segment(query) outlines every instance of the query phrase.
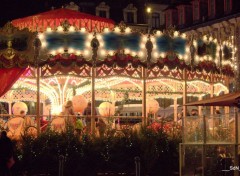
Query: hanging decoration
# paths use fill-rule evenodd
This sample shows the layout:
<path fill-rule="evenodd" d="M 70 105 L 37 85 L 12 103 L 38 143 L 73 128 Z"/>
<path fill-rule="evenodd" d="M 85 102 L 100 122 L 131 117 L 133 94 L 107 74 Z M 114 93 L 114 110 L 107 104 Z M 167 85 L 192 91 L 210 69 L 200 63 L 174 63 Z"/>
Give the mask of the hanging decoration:
<path fill-rule="evenodd" d="M 162 67 L 166 66 L 170 69 L 181 68 L 179 69 L 188 68 L 190 61 L 190 49 L 189 47 L 187 38 L 185 33 L 178 33 L 180 32 L 174 30 L 174 28 L 171 28 L 166 31 L 163 32 L 159 31 L 155 31 L 154 36 L 152 36 L 150 40 L 153 42 L 153 49 L 152 54 L 153 58 L 152 61 L 154 62 L 153 66 L 157 66 L 160 68 L 164 68 Z"/>
<path fill-rule="evenodd" d="M 192 65 L 193 67 L 194 68 L 200 71 L 204 70 L 207 72 L 219 73 L 220 71 L 219 64 L 220 62 L 219 57 L 220 47 L 218 43 L 216 37 L 215 39 L 211 36 L 207 36 L 205 35 L 201 38 L 199 38 L 193 41 L 194 48 L 196 48 L 196 53 L 194 57 L 194 65 Z"/>
<path fill-rule="evenodd" d="M 183 37 L 179 36 L 178 31 L 176 34 L 172 36 L 164 34 L 160 35 L 160 33 L 157 33 L 156 38 L 156 51 L 159 53 L 158 57 L 161 57 L 161 52 L 162 53 L 167 53 L 167 58 L 168 56 L 169 60 L 172 60 L 179 55 L 183 56 L 186 54 L 186 50 L 187 44 L 186 46 L 187 40 Z M 162 55 L 163 57 L 163 54 Z"/>
<path fill-rule="evenodd" d="M 211 41 L 206 41 L 202 39 L 197 40 L 197 54 L 201 57 L 207 56 L 211 58 L 213 61 L 216 57 L 217 49 L 216 39 L 215 41 L 212 41 L 212 37 L 211 40 L 209 39 Z"/>
<path fill-rule="evenodd" d="M 141 44 L 144 45 L 143 36 L 142 34 L 138 32 L 134 32 L 128 27 L 121 23 L 118 27 L 117 25 L 111 32 L 109 29 L 105 29 L 101 37 L 99 36 L 98 38 L 101 44 L 102 43 L 99 48 L 100 52 L 99 54 L 100 58 L 111 58 L 111 57 L 115 59 L 125 59 L 130 56 L 133 60 L 135 58 L 139 58 L 143 59 L 144 53 L 141 48 Z"/>
<path fill-rule="evenodd" d="M 99 46 L 96 63 L 97 67 L 101 67 L 104 65 L 111 67 L 117 66 L 121 68 L 126 68 L 130 63 L 131 67 L 137 68 L 140 66 L 151 68 L 157 67 L 163 69 L 165 65 L 170 71 L 177 68 L 182 69 L 191 69 L 204 70 L 208 72 L 220 73 L 219 63 L 220 63 L 219 57 L 220 47 L 216 39 L 210 36 L 205 36 L 202 38 L 194 39 L 191 37 L 187 38 L 186 33 L 181 33 L 172 29 L 163 32 L 157 31 L 152 35 L 144 34 L 134 31 L 122 23 L 113 29 L 105 28 L 102 33 L 89 32 L 84 28 L 78 29 L 77 27 L 73 26 L 66 20 L 60 24 L 62 25 L 54 29 L 48 28 L 46 32 L 40 34 L 39 37 L 42 43 L 43 48 L 42 53 L 48 53 L 49 61 L 44 63 L 54 66 L 58 63 L 65 67 L 67 67 L 73 64 L 80 66 L 86 64 L 90 66 L 92 65 L 92 48 L 91 43 L 93 39 L 98 42 Z M 226 57 L 230 57 L 231 50 L 225 48 Z"/>
<path fill-rule="evenodd" d="M 34 51 L 33 44 L 32 44 L 36 36 L 36 34 L 35 33 L 31 33 L 28 29 L 19 30 L 19 29 L 15 27 L 9 22 L 4 27 L 0 29 L 0 68 L 9 68 L 18 67 L 25 68 L 30 65 L 34 65 L 35 64 L 34 55 Z"/>
<path fill-rule="evenodd" d="M 83 57 L 86 62 L 90 57 L 91 55 L 91 48 L 90 44 L 92 37 L 93 39 L 93 34 L 88 33 L 84 27 L 79 30 L 78 31 L 76 27 L 70 25 L 69 21 L 66 20 L 61 23 L 61 25 L 54 29 L 49 28 L 48 27 L 46 32 L 39 35 L 39 39 L 41 40 L 42 46 L 42 50 L 40 56 L 40 58 L 48 58 L 49 63 L 58 61 L 64 66 L 66 67 L 72 64 L 72 61 L 75 60 L 83 59 Z"/>
<path fill-rule="evenodd" d="M 221 64 L 222 68 L 221 70 L 223 74 L 227 75 L 232 76 L 234 75 L 234 71 L 236 71 L 237 67 L 237 62 L 236 53 L 237 49 L 235 45 L 234 44 L 234 36 L 229 36 L 228 40 L 223 41 L 222 44 L 221 51 L 222 49 L 222 59 Z"/>

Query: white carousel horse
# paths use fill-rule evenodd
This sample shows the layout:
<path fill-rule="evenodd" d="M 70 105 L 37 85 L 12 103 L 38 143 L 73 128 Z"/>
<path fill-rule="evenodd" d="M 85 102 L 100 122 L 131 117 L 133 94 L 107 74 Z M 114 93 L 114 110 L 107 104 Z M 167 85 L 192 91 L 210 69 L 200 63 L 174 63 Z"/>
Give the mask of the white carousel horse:
<path fill-rule="evenodd" d="M 13 117 L 11 118 L 6 122 L 8 131 L 7 134 L 10 138 L 15 139 L 17 139 L 18 140 L 21 136 L 23 134 L 24 124 L 24 118 L 20 117 Z"/>
<path fill-rule="evenodd" d="M 134 132 L 139 133 L 142 127 L 142 123 L 140 122 L 141 123 L 137 123 L 133 125 L 132 130 Z"/>
<path fill-rule="evenodd" d="M 61 132 L 65 132 L 65 118 L 61 117 L 56 117 L 52 119 L 51 124 L 51 130 L 53 130 L 53 131 L 61 133 Z"/>

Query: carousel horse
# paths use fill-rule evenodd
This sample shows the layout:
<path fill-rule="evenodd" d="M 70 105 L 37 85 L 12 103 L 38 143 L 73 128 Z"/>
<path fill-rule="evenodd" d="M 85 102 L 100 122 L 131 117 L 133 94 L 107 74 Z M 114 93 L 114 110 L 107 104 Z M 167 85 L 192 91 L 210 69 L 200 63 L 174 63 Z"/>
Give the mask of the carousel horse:
<path fill-rule="evenodd" d="M 24 118 L 20 117 L 14 117 L 10 118 L 6 123 L 7 129 L 7 135 L 12 139 L 14 139 L 19 140 L 24 131 Z"/>
<path fill-rule="evenodd" d="M 51 124 L 51 130 L 57 132 L 61 133 L 64 132 L 65 132 L 65 119 L 62 117 L 56 117 L 54 118 L 53 118 L 50 124 Z"/>

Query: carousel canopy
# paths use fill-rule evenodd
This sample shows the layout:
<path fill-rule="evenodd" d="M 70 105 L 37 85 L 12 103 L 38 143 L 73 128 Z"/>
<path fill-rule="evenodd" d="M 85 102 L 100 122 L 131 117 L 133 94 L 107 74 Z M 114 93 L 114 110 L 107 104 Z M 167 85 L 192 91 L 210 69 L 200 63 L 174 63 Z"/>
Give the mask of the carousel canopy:
<path fill-rule="evenodd" d="M 142 67 L 147 67 L 151 69 L 157 68 L 162 69 L 165 67 L 170 70 L 179 69 L 196 70 L 200 72 L 205 71 L 208 73 L 221 74 L 229 76 L 234 76 L 234 68 L 236 48 L 232 42 L 228 40 L 220 42 L 212 36 L 188 36 L 173 29 L 169 29 L 165 31 L 156 31 L 152 34 L 144 34 L 136 30 L 131 29 L 124 24 L 114 27 L 114 23 L 112 20 L 94 16 L 76 11 L 62 8 L 46 12 L 20 19 L 13 20 L 12 24 L 20 29 L 28 28 L 31 31 L 35 31 L 39 32 L 38 38 L 40 39 L 39 46 L 35 52 L 38 61 L 38 65 L 42 67 L 48 65 L 52 68 L 59 65 L 66 67 L 81 67 L 85 65 L 101 67 L 105 66 L 110 67 L 118 66 L 125 69 L 129 65 L 134 68 Z M 33 65 L 33 62 L 23 62 L 27 65 Z M 5 44 L 9 40 L 3 40 Z M 224 57 L 220 58 L 220 53 Z M 25 42 L 28 44 L 33 42 Z"/>
<path fill-rule="evenodd" d="M 11 76 L 9 70 L 6 71 L 14 80 L 7 84 L 12 85 L 18 79 L 9 93 L 5 94 L 0 101 L 17 101 L 20 99 L 26 101 L 36 101 L 36 72 L 34 67 L 41 67 L 40 71 L 41 83 L 41 101 L 51 102 L 51 111 L 60 112 L 63 104 L 66 100 L 70 100 L 75 95 L 82 95 L 89 101 L 92 96 L 92 90 L 91 79 L 93 66 L 95 71 L 95 92 L 97 100 L 117 102 L 125 101 L 125 97 L 134 101 L 141 101 L 143 92 L 142 81 L 145 70 L 141 67 L 146 67 L 146 79 L 147 89 L 146 93 L 150 99 L 156 99 L 165 97 L 170 98 L 181 98 L 185 83 L 182 81 L 187 79 L 188 87 L 187 94 L 193 96 L 203 96 L 211 89 L 210 82 L 214 84 L 214 94 L 218 95 L 222 91 L 226 92 L 228 89 L 223 83 L 227 76 L 234 76 L 234 71 L 235 47 L 233 41 L 223 41 L 221 46 L 217 39 L 212 36 L 188 36 L 173 29 L 162 31 L 156 31 L 151 34 L 145 34 L 128 27 L 123 23 L 113 29 L 113 21 L 97 17 L 66 9 L 58 9 L 33 16 L 15 20 L 0 31 L 0 68 L 9 68 L 13 69 L 18 68 L 14 75 L 18 75 L 24 73 L 22 77 Z M 222 59 L 219 54 L 223 46 L 225 53 Z M 4 94 L 8 90 L 7 88 L 0 92 L 0 96 Z M 24 72 L 27 67 L 31 67 L 25 72 Z M 38 36 L 34 31 L 38 31 Z"/>
<path fill-rule="evenodd" d="M 21 29 L 25 28 L 29 28 L 32 31 L 45 31 L 48 27 L 53 28 L 60 26 L 63 21 L 68 20 L 70 24 L 79 28 L 85 28 L 89 31 L 91 31 L 95 30 L 99 32 L 103 30 L 105 28 L 110 28 L 110 29 L 114 27 L 114 21 L 110 19 L 103 18 L 96 16 L 91 15 L 84 13 L 82 13 L 78 11 L 62 8 L 60 9 L 52 10 L 38 14 L 31 16 L 14 20 L 12 21 L 13 25 Z"/>

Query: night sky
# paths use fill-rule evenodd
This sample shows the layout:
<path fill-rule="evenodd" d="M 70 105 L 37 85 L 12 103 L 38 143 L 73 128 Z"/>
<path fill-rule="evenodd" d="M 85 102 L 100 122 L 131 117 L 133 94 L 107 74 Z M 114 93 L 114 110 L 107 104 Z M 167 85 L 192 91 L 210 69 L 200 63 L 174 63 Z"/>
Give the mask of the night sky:
<path fill-rule="evenodd" d="M 62 5 L 70 3 L 70 2 L 74 0 L 1 0 L 0 11 L 0 25 L 1 27 L 9 21 L 13 20 L 14 19 L 20 18 L 32 15 L 49 10 L 50 10 L 52 6 L 57 7 L 61 7 Z"/>

